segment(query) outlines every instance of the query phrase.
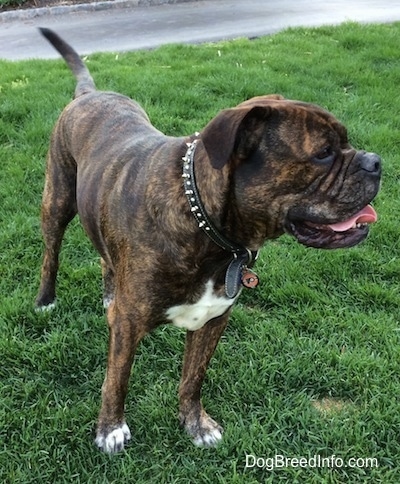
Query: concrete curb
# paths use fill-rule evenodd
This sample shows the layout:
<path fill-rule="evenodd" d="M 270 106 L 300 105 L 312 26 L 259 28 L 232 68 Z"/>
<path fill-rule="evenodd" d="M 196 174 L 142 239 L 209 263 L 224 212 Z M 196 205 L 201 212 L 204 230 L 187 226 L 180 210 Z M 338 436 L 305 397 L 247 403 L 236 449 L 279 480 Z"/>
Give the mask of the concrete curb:
<path fill-rule="evenodd" d="M 90 12 L 118 8 L 145 7 L 166 4 L 174 4 L 193 1 L 199 1 L 197 0 L 114 0 L 112 1 L 104 1 L 69 5 L 65 5 L 27 9 L 21 9 L 8 11 L 0 13 L 0 23 L 18 20 L 27 20 L 38 17 L 49 15 L 60 15 L 73 12 Z"/>

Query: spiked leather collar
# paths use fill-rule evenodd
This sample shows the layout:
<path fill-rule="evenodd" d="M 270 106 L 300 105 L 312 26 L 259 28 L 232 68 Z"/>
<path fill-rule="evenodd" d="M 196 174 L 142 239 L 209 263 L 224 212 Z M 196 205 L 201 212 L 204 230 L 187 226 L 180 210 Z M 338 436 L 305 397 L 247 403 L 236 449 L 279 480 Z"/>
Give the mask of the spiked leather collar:
<path fill-rule="evenodd" d="M 199 139 L 198 137 L 190 143 L 187 143 L 188 148 L 183 159 L 183 174 L 185 194 L 188 200 L 191 212 L 197 222 L 199 227 L 213 242 L 226 251 L 232 253 L 232 260 L 228 267 L 225 278 L 225 292 L 228 298 L 232 298 L 236 297 L 241 286 L 250 287 L 255 287 L 258 283 L 258 276 L 247 267 L 252 265 L 258 256 L 258 251 L 252 251 L 227 239 L 215 226 L 209 217 L 201 200 L 196 182 L 194 164 L 194 156 Z M 196 132 L 196 136 L 200 135 Z"/>

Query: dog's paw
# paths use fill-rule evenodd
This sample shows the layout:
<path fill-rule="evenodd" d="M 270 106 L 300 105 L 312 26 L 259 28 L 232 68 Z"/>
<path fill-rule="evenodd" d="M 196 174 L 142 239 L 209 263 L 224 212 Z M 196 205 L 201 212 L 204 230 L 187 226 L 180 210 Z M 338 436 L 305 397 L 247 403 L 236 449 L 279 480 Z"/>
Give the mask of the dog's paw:
<path fill-rule="evenodd" d="M 101 431 L 98 431 L 96 436 L 95 443 L 100 450 L 106 453 L 113 454 L 122 451 L 127 443 L 130 441 L 131 437 L 130 429 L 125 422 L 108 433 L 105 433 Z"/>
<path fill-rule="evenodd" d="M 223 428 L 203 411 L 200 417 L 193 419 L 189 418 L 181 419 L 186 430 L 192 438 L 195 445 L 201 447 L 212 447 L 218 444 L 222 440 Z"/>
<path fill-rule="evenodd" d="M 222 439 L 222 435 L 223 431 L 219 425 L 216 425 L 216 427 L 205 430 L 199 431 L 198 435 L 194 437 L 193 442 L 196 446 L 201 447 L 213 447 L 217 445 Z"/>
<path fill-rule="evenodd" d="M 38 312 L 48 312 L 52 310 L 56 307 L 56 305 L 55 301 L 48 304 L 37 304 L 35 308 L 35 311 Z"/>

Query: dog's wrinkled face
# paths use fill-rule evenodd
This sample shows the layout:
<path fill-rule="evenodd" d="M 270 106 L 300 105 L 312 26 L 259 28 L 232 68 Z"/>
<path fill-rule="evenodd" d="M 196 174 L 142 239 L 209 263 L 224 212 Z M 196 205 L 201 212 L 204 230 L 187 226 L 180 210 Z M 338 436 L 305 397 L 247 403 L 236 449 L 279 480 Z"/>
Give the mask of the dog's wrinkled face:
<path fill-rule="evenodd" d="M 377 215 L 369 204 L 379 190 L 381 171 L 380 158 L 375 154 L 355 150 L 348 142 L 346 129 L 330 113 L 315 105 L 266 96 L 249 100 L 224 115 L 236 117 L 234 111 L 246 111 L 237 129 L 237 134 L 230 163 L 235 165 L 233 175 L 240 212 L 259 227 L 265 221 L 266 238 L 276 237 L 286 232 L 292 235 L 303 245 L 318 248 L 341 248 L 356 245 L 367 236 L 369 223 L 375 222 Z M 212 153 L 213 148 L 206 145 L 207 151 Z"/>

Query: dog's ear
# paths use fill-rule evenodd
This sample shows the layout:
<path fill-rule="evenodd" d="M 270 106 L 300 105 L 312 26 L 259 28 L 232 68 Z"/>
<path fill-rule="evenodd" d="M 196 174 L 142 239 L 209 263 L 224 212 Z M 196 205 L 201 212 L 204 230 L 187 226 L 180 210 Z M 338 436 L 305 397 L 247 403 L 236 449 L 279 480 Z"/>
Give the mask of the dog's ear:
<path fill-rule="evenodd" d="M 270 116 L 272 109 L 266 102 L 261 105 L 244 104 L 235 108 L 227 109 L 222 111 L 214 118 L 209 122 L 201 133 L 201 138 L 213 168 L 218 169 L 222 169 L 230 159 L 236 149 L 240 151 L 239 156 L 245 152 L 251 150 L 258 141 L 264 129 L 266 121 Z"/>

